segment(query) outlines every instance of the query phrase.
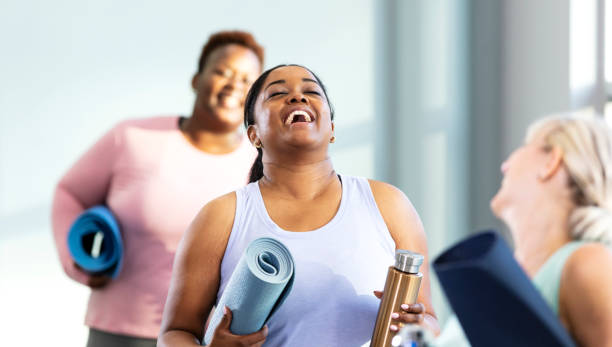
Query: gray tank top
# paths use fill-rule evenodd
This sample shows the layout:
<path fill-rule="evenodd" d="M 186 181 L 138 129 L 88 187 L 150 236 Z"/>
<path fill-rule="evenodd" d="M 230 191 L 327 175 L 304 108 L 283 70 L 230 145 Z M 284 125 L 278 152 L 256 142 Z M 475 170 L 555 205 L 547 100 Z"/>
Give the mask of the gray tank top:
<path fill-rule="evenodd" d="M 291 252 L 295 262 L 295 280 L 292 291 L 278 311 L 274 314 L 268 323 L 269 331 L 265 346 L 361 346 L 370 340 L 380 302 L 371 292 L 383 289 L 388 267 L 393 264 L 395 246 L 376 204 L 367 179 L 341 175 L 342 195 L 339 209 L 330 222 L 318 229 L 307 232 L 295 232 L 284 230 L 273 222 L 267 212 L 257 183 L 251 183 L 236 192 L 237 205 L 233 226 L 221 266 L 221 281 L 217 299 L 219 300 L 232 273 L 244 251 L 251 241 L 261 237 L 270 237 L 281 241 Z"/>

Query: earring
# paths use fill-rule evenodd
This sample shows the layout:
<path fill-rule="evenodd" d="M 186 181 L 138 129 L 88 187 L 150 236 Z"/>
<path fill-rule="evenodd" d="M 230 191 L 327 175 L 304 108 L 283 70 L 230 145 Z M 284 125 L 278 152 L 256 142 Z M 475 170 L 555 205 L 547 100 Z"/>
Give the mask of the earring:
<path fill-rule="evenodd" d="M 330 143 L 334 143 L 335 141 L 335 136 L 332 136 L 330 139 Z"/>
<path fill-rule="evenodd" d="M 255 145 L 256 148 L 262 148 L 262 144 L 260 140 L 257 140 L 254 145 Z"/>

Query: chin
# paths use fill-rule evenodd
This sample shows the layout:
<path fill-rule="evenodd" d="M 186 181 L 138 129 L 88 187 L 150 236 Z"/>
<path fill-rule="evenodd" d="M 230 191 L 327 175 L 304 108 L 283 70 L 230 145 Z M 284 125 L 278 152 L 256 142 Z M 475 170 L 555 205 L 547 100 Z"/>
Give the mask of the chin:
<path fill-rule="evenodd" d="M 314 148 L 318 147 L 318 142 L 314 139 L 309 136 L 305 135 L 307 136 L 293 136 L 287 141 L 293 146 L 303 148 Z"/>
<path fill-rule="evenodd" d="M 239 111 L 234 110 L 230 111 L 221 109 L 221 110 L 217 109 L 215 110 L 213 109 L 214 118 L 220 123 L 225 124 L 229 128 L 237 127 L 242 124 L 243 120 L 243 114 Z"/>
<path fill-rule="evenodd" d="M 489 204 L 490 209 L 493 213 L 493 214 L 499 218 L 501 218 L 502 213 L 503 209 L 503 197 L 499 195 L 502 192 L 498 192 L 491 200 Z"/>

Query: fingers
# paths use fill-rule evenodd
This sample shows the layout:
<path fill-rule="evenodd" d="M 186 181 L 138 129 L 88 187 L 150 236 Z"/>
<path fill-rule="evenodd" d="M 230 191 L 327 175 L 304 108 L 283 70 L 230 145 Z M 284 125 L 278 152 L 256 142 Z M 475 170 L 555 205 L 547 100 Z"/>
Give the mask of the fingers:
<path fill-rule="evenodd" d="M 231 310 L 228 306 L 223 306 L 223 315 L 215 330 L 210 346 L 242 346 L 255 347 L 262 346 L 268 334 L 268 327 L 266 326 L 254 333 L 246 335 L 237 335 L 232 333 L 230 329 L 233 314 Z"/>
<path fill-rule="evenodd" d="M 381 291 L 374 290 L 373 293 L 378 299 L 381 299 L 382 298 L 383 292 Z"/>
<path fill-rule="evenodd" d="M 400 313 L 394 312 L 391 316 L 393 320 L 403 323 L 416 324 L 422 323 L 424 319 L 424 315 L 422 314 L 405 313 L 405 312 Z"/>
<path fill-rule="evenodd" d="M 242 343 L 246 346 L 250 346 L 252 345 L 257 346 L 262 345 L 266 338 L 268 333 L 268 328 L 269 327 L 265 326 L 257 332 L 247 335 L 245 335 L 240 338 Z"/>
<path fill-rule="evenodd" d="M 414 313 L 418 314 L 420 313 L 424 313 L 425 311 L 424 305 L 419 303 L 414 303 L 416 304 L 403 304 L 400 306 L 403 311 L 410 313 Z"/>
<path fill-rule="evenodd" d="M 391 314 L 391 318 L 396 322 L 400 323 L 413 324 L 419 324 L 423 322 L 425 317 L 424 316 L 425 310 L 424 305 L 418 303 L 414 304 L 403 304 L 400 306 L 403 312 L 395 312 Z M 399 326 L 395 324 L 390 326 L 390 330 L 395 331 L 399 331 Z"/>
<path fill-rule="evenodd" d="M 224 329 L 229 331 L 231 323 L 233 316 L 232 311 L 227 306 L 223 306 L 223 314 L 222 318 L 217 327 L 215 331 L 221 330 L 219 329 Z"/>
<path fill-rule="evenodd" d="M 91 288 L 96 289 L 104 287 L 107 284 L 111 281 L 111 278 L 107 276 L 103 275 L 101 276 L 91 276 L 88 278 L 87 285 Z"/>

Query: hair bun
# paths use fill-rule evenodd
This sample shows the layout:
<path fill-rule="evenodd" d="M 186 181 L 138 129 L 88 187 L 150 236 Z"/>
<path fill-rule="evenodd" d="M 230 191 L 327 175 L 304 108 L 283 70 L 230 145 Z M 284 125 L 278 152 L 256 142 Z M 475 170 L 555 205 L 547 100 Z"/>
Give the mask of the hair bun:
<path fill-rule="evenodd" d="M 575 208 L 570 216 L 569 221 L 572 232 L 573 239 L 598 242 L 604 244 L 609 247 L 612 247 L 612 210 L 592 205 L 590 206 L 582 206 Z"/>

